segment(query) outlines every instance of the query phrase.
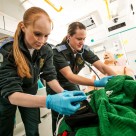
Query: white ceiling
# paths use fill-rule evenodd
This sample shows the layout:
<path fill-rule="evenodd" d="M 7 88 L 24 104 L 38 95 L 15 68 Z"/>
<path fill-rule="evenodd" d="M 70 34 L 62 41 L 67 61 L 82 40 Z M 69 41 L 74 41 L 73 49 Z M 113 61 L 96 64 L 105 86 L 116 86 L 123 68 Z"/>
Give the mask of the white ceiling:
<path fill-rule="evenodd" d="M 60 42 L 66 34 L 68 24 L 74 21 L 78 20 L 83 17 L 96 10 L 99 10 L 100 15 L 102 13 L 103 20 L 105 20 L 106 17 L 107 19 L 107 15 L 104 0 L 58 0 L 58 1 L 63 8 L 64 9 L 60 12 L 57 12 L 43 0 L 28 0 L 32 5 L 33 6 L 38 6 L 46 10 L 51 17 L 54 23 L 54 29 L 51 34 L 50 39 L 51 39 L 57 42 Z M 6 14 L 15 18 L 20 21 L 21 19 L 22 21 L 23 12 L 24 14 L 25 10 L 22 4 L 20 3 L 25 0 L 0 0 L 0 11 Z"/>
<path fill-rule="evenodd" d="M 58 0 L 58 1 L 63 8 L 64 9 L 60 12 L 57 12 L 45 2 L 43 1 L 45 0 L 41 0 L 41 3 L 43 2 L 45 4 L 41 4 L 43 6 L 40 6 L 40 4 L 39 2 L 39 6 L 46 10 L 49 14 L 53 20 L 54 24 L 54 29 L 51 34 L 52 39 L 54 39 L 59 42 L 61 41 L 66 34 L 67 30 L 67 25 L 74 21 L 79 20 L 90 13 L 97 10 L 101 15 L 102 13 L 102 20 L 106 20 L 104 19 L 107 18 L 107 14 L 106 7 L 104 1 L 105 0 Z M 31 0 L 32 3 L 34 4 L 38 5 L 38 3 L 36 4 L 36 2 L 35 0 Z M 57 34 L 57 38 L 56 36 Z M 104 12 L 101 12 L 102 11 Z"/>
<path fill-rule="evenodd" d="M 105 2 L 105 0 L 55 0 L 53 1 L 58 1 L 59 3 L 63 8 L 64 9 L 60 12 L 55 11 L 52 7 L 43 0 L 0 0 L 0 12 L 2 12 L 17 19 L 18 21 L 22 20 L 23 13 L 25 12 L 25 8 L 24 7 L 21 3 L 23 1 L 30 1 L 28 2 L 32 5 L 30 6 L 38 6 L 46 10 L 51 17 L 54 23 L 54 29 L 51 34 L 49 38 L 53 43 L 57 43 L 61 41 L 66 34 L 68 25 L 72 22 L 77 20 L 79 21 L 86 16 L 94 12 L 95 11 L 97 11 L 100 17 L 103 24 L 108 20 L 108 14 Z M 54 0 L 50 0 L 52 1 Z"/>

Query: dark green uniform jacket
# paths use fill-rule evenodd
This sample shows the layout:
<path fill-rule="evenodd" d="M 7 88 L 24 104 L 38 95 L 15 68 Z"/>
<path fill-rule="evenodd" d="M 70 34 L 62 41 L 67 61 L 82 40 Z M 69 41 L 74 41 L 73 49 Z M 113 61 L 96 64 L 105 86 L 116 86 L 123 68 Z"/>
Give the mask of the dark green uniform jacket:
<path fill-rule="evenodd" d="M 88 46 L 84 45 L 82 51 L 76 54 L 76 57 L 75 55 L 68 44 L 66 43 L 64 44 L 60 44 L 56 46 L 57 47 L 53 49 L 54 55 L 54 64 L 56 68 L 57 74 L 57 78 L 62 87 L 66 88 L 67 90 L 67 87 L 66 87 L 68 84 L 72 86 L 73 84 L 68 81 L 59 71 L 60 70 L 65 67 L 69 66 L 73 72 L 73 73 L 78 74 L 80 70 L 84 67 L 84 60 L 91 64 L 92 64 L 97 61 L 99 60 L 98 56 L 93 53 Z"/>
<path fill-rule="evenodd" d="M 75 55 L 68 44 L 67 43 L 63 44 L 60 44 L 56 46 L 53 50 L 54 56 L 53 58 L 55 67 L 57 72 L 57 78 L 61 86 L 66 90 L 72 91 L 73 90 L 79 90 L 79 86 L 76 84 L 71 83 L 58 71 L 65 67 L 69 66 L 73 72 L 73 73 L 78 74 L 80 70 L 84 67 L 84 60 L 91 64 L 92 64 L 100 59 L 92 52 L 88 46 L 84 45 L 84 46 L 81 52 L 77 53 L 75 57 Z M 54 132 L 56 128 L 56 123 L 58 115 L 55 111 L 52 111 L 52 116 L 53 122 L 52 120 L 53 132 Z M 52 91 L 48 85 L 47 84 L 46 88 L 48 94 L 55 94 L 55 92 L 53 90 Z"/>
<path fill-rule="evenodd" d="M 23 53 L 24 54 L 28 61 L 32 77 L 33 78 L 27 79 L 29 78 L 20 78 L 17 73 L 17 69 L 14 58 L 12 53 L 13 41 L 11 40 L 7 41 L 1 48 L 0 50 L 0 54 L 3 58 L 3 61 L 1 58 L 0 67 L 0 96 L 4 98 L 6 98 L 11 94 L 15 92 L 22 92 L 35 95 L 37 91 L 37 81 L 40 75 L 40 77 L 44 79 L 48 82 L 54 79 L 56 79 L 56 75 L 55 68 L 53 64 L 53 55 L 52 50 L 49 44 L 44 46 L 39 50 L 35 50 L 32 57 L 31 57 L 29 52 L 25 44 L 21 41 L 23 41 L 21 37 L 20 40 L 20 48 Z"/>
<path fill-rule="evenodd" d="M 76 56 L 74 56 L 74 54 L 71 49 L 69 45 L 67 43 L 62 45 L 57 45 L 57 46 L 54 50 L 53 48 L 54 56 L 54 64 L 56 68 L 57 72 L 58 71 L 61 69 L 67 66 L 71 66 L 70 67 L 73 72 L 73 73 L 78 74 L 80 70 L 84 67 L 84 60 L 91 64 L 92 64 L 98 60 L 100 59 L 90 50 L 88 46 L 84 45 L 82 51 L 76 54 Z M 68 80 L 59 72 L 58 72 L 57 77 L 60 83 L 68 82 Z"/>
<path fill-rule="evenodd" d="M 54 79 L 56 79 L 56 75 L 55 68 L 53 64 L 53 54 L 52 49 L 49 44 L 44 46 L 39 50 L 35 50 L 32 56 L 31 58 L 31 56 L 24 42 L 23 43 L 24 40 L 22 36 L 20 36 L 19 43 L 20 47 L 19 47 L 22 52 L 27 59 L 30 69 L 32 77 L 28 79 L 29 78 L 20 78 L 17 73 L 17 69 L 13 55 L 13 49 L 12 51 L 13 45 L 13 39 L 6 39 L 4 42 L 3 40 L 0 46 L 0 136 L 13 136 L 14 125 L 15 121 L 16 110 L 17 106 L 15 105 L 10 104 L 9 99 L 8 101 L 8 96 L 15 92 L 21 92 L 35 95 L 37 92 L 38 87 L 37 82 L 39 76 L 44 79 L 48 82 Z M 18 106 L 19 112 L 20 110 L 21 117 L 25 127 L 26 136 L 39 136 L 38 127 L 39 122 L 40 124 L 40 115 L 39 108 L 30 108 Z"/>

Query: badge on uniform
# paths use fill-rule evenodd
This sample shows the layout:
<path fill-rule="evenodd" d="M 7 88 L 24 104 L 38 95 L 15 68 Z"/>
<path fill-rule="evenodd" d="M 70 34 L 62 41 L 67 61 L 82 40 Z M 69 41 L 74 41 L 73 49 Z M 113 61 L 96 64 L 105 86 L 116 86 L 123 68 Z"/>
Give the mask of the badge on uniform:
<path fill-rule="evenodd" d="M 80 65 L 84 64 L 84 61 L 79 53 L 78 55 L 77 53 L 76 58 L 76 62 L 79 66 Z"/>
<path fill-rule="evenodd" d="M 44 59 L 42 58 L 40 58 L 40 68 L 42 68 L 44 64 Z"/>
<path fill-rule="evenodd" d="M 80 65 L 84 62 L 81 57 L 78 57 L 77 60 L 77 64 Z"/>
<path fill-rule="evenodd" d="M 82 54 L 77 53 L 79 54 L 76 54 L 75 62 L 74 69 L 73 70 L 76 75 L 84 66 L 84 61 L 81 55 Z"/>

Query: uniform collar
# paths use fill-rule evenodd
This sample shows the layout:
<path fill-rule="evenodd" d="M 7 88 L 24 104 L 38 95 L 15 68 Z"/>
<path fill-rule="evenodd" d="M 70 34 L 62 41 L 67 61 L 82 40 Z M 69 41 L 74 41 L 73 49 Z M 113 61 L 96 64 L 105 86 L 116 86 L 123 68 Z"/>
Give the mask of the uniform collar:
<path fill-rule="evenodd" d="M 68 43 L 65 43 L 66 46 L 68 50 L 66 50 L 66 53 L 71 54 L 75 55 L 74 54 L 74 53 Z"/>
<path fill-rule="evenodd" d="M 67 52 L 74 55 L 75 54 L 80 53 L 84 53 L 85 46 L 83 46 L 82 50 L 77 52 L 78 53 L 74 53 L 68 43 L 65 43 L 66 47 L 68 48 Z"/>
<path fill-rule="evenodd" d="M 19 42 L 20 48 L 21 50 L 28 53 L 29 51 L 24 41 L 24 35 L 25 34 L 21 33 L 19 38 Z M 41 52 L 41 48 L 40 50 L 34 50 L 34 52 Z"/>
<path fill-rule="evenodd" d="M 21 33 L 19 38 L 19 42 L 20 48 L 22 51 L 29 52 L 26 45 L 24 41 L 24 35 L 25 34 Z"/>

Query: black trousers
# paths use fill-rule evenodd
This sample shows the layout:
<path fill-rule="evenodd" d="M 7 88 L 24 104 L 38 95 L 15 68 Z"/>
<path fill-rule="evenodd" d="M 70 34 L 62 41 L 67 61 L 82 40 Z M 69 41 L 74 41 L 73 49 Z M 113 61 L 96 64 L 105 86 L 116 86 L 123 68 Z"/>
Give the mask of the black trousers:
<path fill-rule="evenodd" d="M 54 134 L 56 130 L 56 126 L 57 122 L 62 116 L 63 115 L 59 115 L 56 111 L 51 110 L 52 118 L 52 130 L 53 136 L 54 136 Z M 61 85 L 64 89 L 69 91 L 76 90 L 80 90 L 79 86 L 74 84 L 68 83 L 64 83 L 66 84 L 61 84 Z M 47 94 L 55 94 L 55 92 L 49 88 L 48 84 L 46 88 Z"/>
<path fill-rule="evenodd" d="M 2 98 L 0 98 L 0 136 L 13 136 L 13 134 L 15 119 L 17 117 L 15 117 L 17 106 L 11 104 L 7 102 Z M 39 136 L 38 125 L 39 127 L 40 119 L 40 112 L 39 108 L 32 108 L 18 107 L 19 110 L 21 115 L 22 120 L 24 124 L 26 135 L 27 136 Z"/>

